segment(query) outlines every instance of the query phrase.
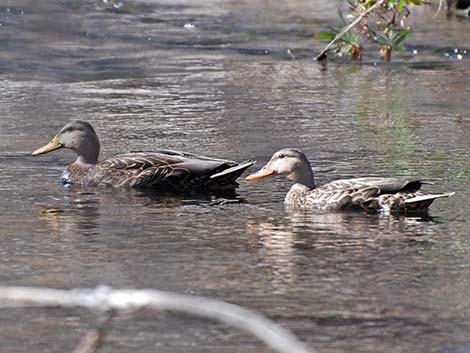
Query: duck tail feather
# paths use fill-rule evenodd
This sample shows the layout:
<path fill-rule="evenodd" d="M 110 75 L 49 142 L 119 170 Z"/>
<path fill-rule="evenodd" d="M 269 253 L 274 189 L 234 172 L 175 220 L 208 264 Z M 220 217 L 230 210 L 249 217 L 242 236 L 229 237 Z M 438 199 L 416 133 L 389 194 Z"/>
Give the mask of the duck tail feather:
<path fill-rule="evenodd" d="M 405 204 L 409 204 L 418 203 L 423 201 L 434 200 L 439 198 L 448 197 L 449 197 L 455 194 L 455 192 L 447 192 L 449 193 L 434 194 L 422 195 L 413 197 L 405 200 Z"/>
<path fill-rule="evenodd" d="M 231 175 L 231 179 L 235 180 L 248 168 L 257 162 L 253 160 L 248 160 L 243 162 L 242 162 L 232 167 L 226 169 L 221 172 L 214 174 L 210 176 L 210 179 L 214 179 L 226 176 Z"/>

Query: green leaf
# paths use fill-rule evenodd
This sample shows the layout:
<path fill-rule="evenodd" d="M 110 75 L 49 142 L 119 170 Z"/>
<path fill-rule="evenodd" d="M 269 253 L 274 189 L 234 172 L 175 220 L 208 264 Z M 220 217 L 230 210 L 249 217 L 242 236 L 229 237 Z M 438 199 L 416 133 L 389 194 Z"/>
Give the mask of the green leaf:
<path fill-rule="evenodd" d="M 349 45 L 354 47 L 359 45 L 360 41 L 360 40 L 359 36 L 350 33 L 346 33 L 341 39 L 341 41 Z"/>
<path fill-rule="evenodd" d="M 412 32 L 412 29 L 406 29 L 408 30 L 403 30 L 398 33 L 395 37 L 393 41 L 393 45 L 396 46 L 400 45 Z"/>
<path fill-rule="evenodd" d="M 381 34 L 377 34 L 375 38 L 378 43 L 384 46 L 391 46 L 391 43 L 389 39 L 383 35 Z"/>
<path fill-rule="evenodd" d="M 347 0 L 348 5 L 351 10 L 355 9 L 357 6 L 357 0 Z"/>
<path fill-rule="evenodd" d="M 315 40 L 316 39 L 323 40 L 329 40 L 329 41 L 333 40 L 336 36 L 336 34 L 331 32 L 321 32 L 323 33 L 318 33 L 314 35 Z"/>
<path fill-rule="evenodd" d="M 367 9 L 368 9 L 372 6 L 376 4 L 375 3 L 378 1 L 376 0 L 368 0 L 362 5 Z"/>
<path fill-rule="evenodd" d="M 424 5 L 430 4 L 431 3 L 426 1 L 420 0 L 405 0 L 406 4 L 419 6 Z"/>
<path fill-rule="evenodd" d="M 344 37 L 340 40 L 344 43 L 348 45 L 353 46 L 355 45 L 355 42 L 352 40 L 348 38 Z"/>
<path fill-rule="evenodd" d="M 403 10 L 405 0 L 399 0 L 398 7 L 398 11 L 400 14 Z"/>
<path fill-rule="evenodd" d="M 348 24 L 345 18 L 344 17 L 342 12 L 341 9 L 338 9 L 338 15 L 340 19 L 340 22 L 341 26 L 345 27 Z"/>
<path fill-rule="evenodd" d="M 389 24 L 391 25 L 388 25 L 385 29 L 384 33 L 387 38 L 391 41 L 393 36 L 393 24 Z"/>

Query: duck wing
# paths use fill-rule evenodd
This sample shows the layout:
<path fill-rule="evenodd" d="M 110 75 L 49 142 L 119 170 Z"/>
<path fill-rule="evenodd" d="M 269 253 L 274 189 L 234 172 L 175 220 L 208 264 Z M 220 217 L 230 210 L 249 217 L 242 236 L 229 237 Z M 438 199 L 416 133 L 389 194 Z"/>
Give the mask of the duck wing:
<path fill-rule="evenodd" d="M 311 208 L 316 208 L 326 210 L 348 210 L 364 208 L 363 204 L 366 204 L 376 197 L 380 193 L 380 189 L 375 186 L 369 186 L 354 188 L 335 188 L 328 189 L 323 186 L 313 190 L 306 198 L 306 204 L 300 206 Z"/>
<path fill-rule="evenodd" d="M 331 190 L 356 189 L 370 187 L 378 187 L 380 190 L 380 194 L 385 194 L 396 193 L 402 191 L 414 192 L 420 189 L 423 184 L 431 184 L 424 180 L 410 180 L 399 178 L 368 177 L 363 177 L 361 178 L 341 179 L 322 185 L 322 187 Z"/>
<path fill-rule="evenodd" d="M 401 210 L 404 211 L 426 211 L 435 199 L 452 196 L 455 193 L 444 193 L 432 194 L 421 191 L 420 189 L 423 184 L 432 184 L 424 180 L 410 180 L 398 178 L 365 177 L 367 178 L 358 178 L 338 180 L 332 182 L 324 185 L 325 189 L 340 190 L 345 190 L 359 188 L 375 187 L 379 190 L 376 195 L 372 195 L 360 205 L 364 208 L 392 212 Z"/>
<path fill-rule="evenodd" d="M 110 185 L 143 188 L 156 188 L 171 191 L 200 191 L 200 189 L 215 189 L 225 187 L 233 188 L 237 185 L 235 181 L 245 169 L 255 162 L 250 161 L 240 164 L 233 161 L 200 156 L 184 152 L 169 150 L 158 150 L 154 152 L 137 152 L 118 155 L 103 161 L 99 164 L 103 176 L 102 183 Z"/>

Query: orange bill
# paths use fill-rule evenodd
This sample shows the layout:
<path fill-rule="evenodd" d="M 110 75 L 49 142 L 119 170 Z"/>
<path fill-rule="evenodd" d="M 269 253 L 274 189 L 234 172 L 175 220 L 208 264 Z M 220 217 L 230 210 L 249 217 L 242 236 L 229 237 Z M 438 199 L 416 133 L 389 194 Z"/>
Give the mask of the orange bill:
<path fill-rule="evenodd" d="M 256 180 L 271 176 L 275 174 L 275 171 L 266 166 L 263 167 L 263 168 L 252 174 L 246 177 L 246 180 L 250 181 L 252 180 Z"/>
<path fill-rule="evenodd" d="M 37 149 L 33 152 L 32 153 L 33 156 L 35 156 L 47 153 L 63 147 L 61 143 L 59 141 L 58 135 L 56 135 L 49 143 Z"/>

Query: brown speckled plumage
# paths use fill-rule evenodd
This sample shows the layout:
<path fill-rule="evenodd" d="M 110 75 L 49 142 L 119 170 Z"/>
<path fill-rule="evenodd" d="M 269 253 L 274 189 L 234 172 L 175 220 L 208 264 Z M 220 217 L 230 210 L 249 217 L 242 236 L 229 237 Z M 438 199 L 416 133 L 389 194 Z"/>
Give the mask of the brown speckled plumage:
<path fill-rule="evenodd" d="M 165 191 L 176 192 L 196 192 L 208 190 L 230 189 L 237 186 L 236 180 L 254 161 L 247 161 L 239 164 L 233 161 L 211 158 L 178 151 L 166 150 L 158 150 L 151 152 L 140 152 L 117 155 L 99 162 L 99 141 L 93 128 L 89 123 L 82 121 L 72 121 L 59 131 L 49 144 L 35 151 L 33 155 L 43 154 L 62 147 L 74 150 L 78 155 L 78 160 L 66 167 L 61 179 L 64 183 L 77 184 L 85 186 L 100 185 L 118 187 L 143 188 L 154 188 Z"/>
<path fill-rule="evenodd" d="M 275 175 L 284 175 L 295 183 L 286 195 L 285 203 L 288 208 L 301 209 L 318 209 L 332 211 L 354 209 L 362 209 L 379 210 L 388 212 L 405 211 L 415 211 L 427 209 L 436 198 L 447 197 L 453 193 L 431 194 L 420 191 L 421 186 L 427 182 L 420 180 L 409 180 L 398 178 L 390 178 L 372 177 L 345 179 L 337 180 L 320 186 L 316 186 L 310 164 L 301 150 L 293 149 L 285 149 L 275 153 L 269 162 L 260 170 L 247 177 L 247 180 L 254 180 Z"/>

